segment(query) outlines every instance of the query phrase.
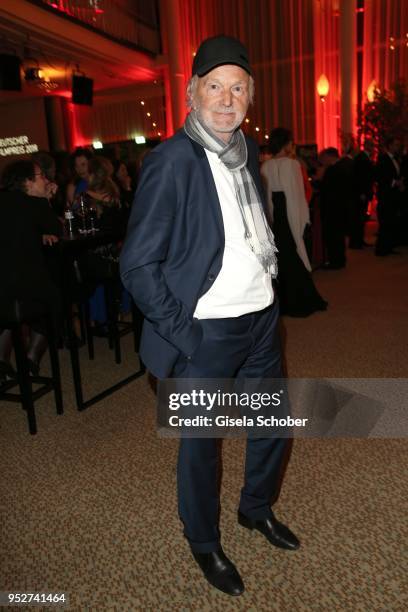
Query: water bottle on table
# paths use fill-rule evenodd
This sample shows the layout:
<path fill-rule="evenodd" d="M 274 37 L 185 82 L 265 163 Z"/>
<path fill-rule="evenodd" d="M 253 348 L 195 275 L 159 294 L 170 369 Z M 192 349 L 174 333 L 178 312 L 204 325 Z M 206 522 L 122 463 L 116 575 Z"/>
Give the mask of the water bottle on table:
<path fill-rule="evenodd" d="M 74 215 L 72 209 L 68 206 L 67 206 L 64 213 L 65 225 L 65 226 L 66 231 L 70 237 L 74 234 Z"/>

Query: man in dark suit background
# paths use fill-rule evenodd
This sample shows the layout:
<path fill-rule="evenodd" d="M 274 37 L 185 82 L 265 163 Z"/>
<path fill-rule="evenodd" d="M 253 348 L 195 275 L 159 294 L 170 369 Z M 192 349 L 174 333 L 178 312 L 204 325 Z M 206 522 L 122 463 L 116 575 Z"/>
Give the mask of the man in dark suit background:
<path fill-rule="evenodd" d="M 320 187 L 320 193 L 321 213 L 324 245 L 326 250 L 327 260 L 324 266 L 327 269 L 340 269 L 346 266 L 346 245 L 345 240 L 352 196 L 352 159 L 347 156 L 340 159 L 338 151 L 335 147 L 329 147 L 322 152 L 326 159 L 328 164 L 323 176 Z"/>
<path fill-rule="evenodd" d="M 353 178 L 353 198 L 350 221 L 350 237 L 349 248 L 356 249 L 361 249 L 365 246 L 364 235 L 364 229 L 367 213 L 368 204 L 372 200 L 375 177 L 375 167 L 372 158 L 374 151 L 374 144 L 372 140 L 366 139 L 362 150 L 354 157 Z"/>
<path fill-rule="evenodd" d="M 247 51 L 240 42 L 230 37 L 220 36 L 203 41 L 194 59 L 193 76 L 188 85 L 187 96 L 191 111 L 182 130 L 152 151 L 144 162 L 121 259 L 122 280 L 145 316 L 140 353 L 149 370 L 159 378 L 270 378 L 282 376 L 278 332 L 278 310 L 272 286 L 272 276 L 277 272 L 273 236 L 265 218 L 257 146 L 240 131 L 254 88 Z M 214 438 L 181 438 L 178 467 L 179 513 L 194 557 L 210 584 L 231 595 L 241 595 L 244 586 L 237 570 L 222 550 L 219 531 L 218 446 Z M 242 526 L 260 531 L 273 545 L 294 550 L 300 545 L 290 530 L 275 519 L 270 506 L 277 496 L 279 476 L 287 447 L 285 440 L 249 438 L 247 442 L 245 478 L 239 506 L 238 521 Z"/>
<path fill-rule="evenodd" d="M 379 156 L 376 167 L 376 176 L 378 188 L 378 197 L 377 214 L 379 225 L 375 254 L 378 256 L 386 256 L 395 253 L 393 248 L 398 241 L 398 231 L 397 222 L 401 199 L 401 193 L 404 187 L 404 183 L 401 174 L 398 156 L 401 148 L 401 144 L 400 140 L 391 136 L 385 142 L 385 151 Z"/>

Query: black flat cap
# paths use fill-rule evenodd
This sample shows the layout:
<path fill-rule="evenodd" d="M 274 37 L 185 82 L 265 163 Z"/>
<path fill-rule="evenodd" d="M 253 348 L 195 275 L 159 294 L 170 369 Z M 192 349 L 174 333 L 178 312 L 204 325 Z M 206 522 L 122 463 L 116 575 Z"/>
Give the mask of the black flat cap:
<path fill-rule="evenodd" d="M 251 75 L 252 73 L 249 62 L 248 52 L 244 45 L 238 40 L 234 38 L 226 36 L 217 36 L 206 39 L 202 42 L 194 58 L 192 69 L 192 75 L 203 76 L 211 70 L 220 65 L 231 64 L 239 66 Z"/>

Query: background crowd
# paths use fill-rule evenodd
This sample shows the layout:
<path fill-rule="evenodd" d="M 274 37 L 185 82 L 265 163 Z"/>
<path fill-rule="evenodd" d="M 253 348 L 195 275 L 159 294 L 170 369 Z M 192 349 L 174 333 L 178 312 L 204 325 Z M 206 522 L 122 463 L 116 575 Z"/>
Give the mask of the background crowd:
<path fill-rule="evenodd" d="M 339 270 L 345 267 L 347 248 L 357 250 L 372 246 L 376 256 L 381 257 L 399 254 L 395 247 L 408 244 L 408 160 L 407 149 L 403 147 L 402 135 L 389 135 L 378 152 L 371 140 L 366 139 L 361 148 L 357 147 L 353 138 L 345 138 L 341 156 L 337 148 L 329 147 L 321 151 L 315 160 L 297 158 L 292 133 L 285 128 L 277 128 L 270 133 L 269 145 L 261 150 L 261 172 L 264 178 L 267 197 L 268 217 L 274 231 L 279 250 L 279 291 L 281 312 L 293 316 L 306 316 L 315 311 L 323 310 L 328 306 L 315 289 L 310 274 L 311 269 Z M 369 220 L 378 222 L 375 244 L 366 241 L 366 225 Z"/>
<path fill-rule="evenodd" d="M 61 303 L 67 291 L 88 300 L 95 334 L 106 332 L 106 311 L 101 282 L 106 271 L 116 267 L 118 282 L 117 298 L 123 311 L 129 310 L 129 296 L 120 286 L 118 270 L 119 255 L 137 184 L 137 177 L 147 148 L 136 162 L 116 159 L 112 153 L 100 155 L 87 148 L 78 148 L 70 154 L 41 152 L 33 154 L 30 160 L 16 160 L 4 170 L 1 181 L 0 232 L 3 303 L 13 297 L 46 301 L 64 336 Z M 344 143 L 342 156 L 334 146 L 322 150 L 312 162 L 296 156 L 296 149 L 291 132 L 285 128 L 276 128 L 270 133 L 269 144 L 260 151 L 261 173 L 264 179 L 267 217 L 274 232 L 278 251 L 279 276 L 276 282 L 282 315 L 304 317 L 327 308 L 328 304 L 315 287 L 312 277 L 313 269 L 339 270 L 346 267 L 346 249 L 361 249 L 372 246 L 377 257 L 399 254 L 395 248 L 408 243 L 408 154 L 399 135 L 390 136 L 378 152 L 372 141 L 366 140 L 360 150 L 351 138 Z M 113 238 L 109 244 L 91 249 L 79 261 L 79 267 L 68 279 L 62 277 L 55 246 L 64 235 L 104 231 L 111 231 Z M 32 327 L 27 349 L 32 372 L 38 374 L 40 359 L 46 347 L 41 321 Z M 0 335 L 0 375 L 4 380 L 15 375 L 10 360 L 12 345 L 9 329 L 2 329 Z M 375 245 L 366 242 L 365 227 L 370 219 L 379 221 Z"/>

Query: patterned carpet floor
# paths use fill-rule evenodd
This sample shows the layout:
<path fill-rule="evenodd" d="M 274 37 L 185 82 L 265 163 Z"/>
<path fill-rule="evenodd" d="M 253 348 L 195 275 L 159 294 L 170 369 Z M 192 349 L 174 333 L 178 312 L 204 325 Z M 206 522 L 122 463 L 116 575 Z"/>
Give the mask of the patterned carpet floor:
<path fill-rule="evenodd" d="M 64 591 L 70 599 L 66 610 L 168 611 L 365 612 L 401 612 L 408 609 L 407 582 L 408 489 L 407 442 L 403 439 L 363 439 L 295 440 L 276 513 L 300 538 L 303 546 L 296 553 L 274 549 L 259 534 L 246 531 L 236 523 L 236 510 L 243 474 L 243 440 L 225 440 L 221 528 L 224 549 L 238 567 L 246 586 L 244 596 L 234 599 L 215 591 L 205 582 L 192 560 L 177 517 L 175 489 L 176 440 L 158 438 L 155 428 L 155 398 L 146 375 L 80 414 L 76 411 L 67 351 L 61 351 L 65 413 L 57 417 L 50 394 L 37 403 L 38 435 L 28 435 L 25 416 L 18 405 L 0 404 L 1 517 L 0 591 Z M 408 377 L 408 249 L 401 249 L 401 257 L 375 258 L 371 249 L 350 253 L 346 270 L 315 273 L 316 285 L 330 304 L 329 310 L 306 319 L 282 319 L 287 368 L 291 377 Z M 97 360 L 89 362 L 83 348 L 80 352 L 86 395 L 131 372 L 138 365 L 129 338 L 123 340 L 125 362 L 117 367 L 103 339 L 97 339 Z"/>

